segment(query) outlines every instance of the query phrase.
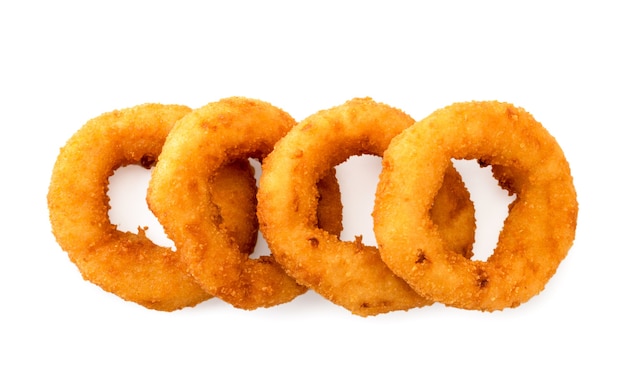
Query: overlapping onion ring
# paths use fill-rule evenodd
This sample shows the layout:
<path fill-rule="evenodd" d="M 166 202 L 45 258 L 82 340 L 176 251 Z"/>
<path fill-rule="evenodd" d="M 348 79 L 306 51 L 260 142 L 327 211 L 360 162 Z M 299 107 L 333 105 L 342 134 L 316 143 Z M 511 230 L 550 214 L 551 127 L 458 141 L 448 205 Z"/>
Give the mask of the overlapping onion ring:
<path fill-rule="evenodd" d="M 318 112 L 302 121 L 283 138 L 264 162 L 258 195 L 258 211 L 260 228 L 277 260 L 298 282 L 311 288 L 331 301 L 359 315 L 365 316 L 431 304 L 430 300 L 418 295 L 403 281 L 392 273 L 381 260 L 376 247 L 363 245 L 359 237 L 353 242 L 343 241 L 335 234 L 316 226 L 317 193 L 315 185 L 327 172 L 353 155 L 371 154 L 381 156 L 392 138 L 414 123 L 413 119 L 401 111 L 369 99 L 355 99 L 335 108 Z M 445 181 L 432 209 L 432 219 L 436 221 L 451 250 L 470 253 L 473 242 L 475 226 L 473 205 L 461 178 L 447 160 Z"/>
<path fill-rule="evenodd" d="M 470 102 L 455 104 L 437 111 L 393 139 L 384 155 L 383 166 L 375 201 L 374 228 L 382 258 L 389 267 L 423 296 L 459 308 L 492 311 L 516 306 L 528 300 L 542 290 L 566 255 L 574 240 L 578 208 L 575 189 L 568 164 L 558 143 L 529 113 L 510 104 L 495 102 Z M 508 190 L 516 194 L 495 249 L 486 261 L 473 261 L 444 245 L 444 240 L 428 213 L 451 158 L 478 160 L 481 165 L 492 165 L 494 176 Z"/>
<path fill-rule="evenodd" d="M 71 137 L 60 153 L 54 167 L 48 194 L 48 203 L 52 230 L 58 242 L 81 272 L 84 278 L 125 299 L 152 309 L 170 311 L 194 305 L 210 297 L 193 279 L 173 251 L 155 244 L 146 237 L 144 230 L 140 226 L 138 234 L 119 231 L 111 222 L 107 213 L 110 208 L 107 194 L 109 178 L 118 167 L 129 165 L 140 165 L 148 169 L 156 162 L 167 135 L 176 121 L 192 110 L 184 106 L 152 104 L 106 113 L 89 121 Z M 221 216 L 231 238 L 251 253 L 257 238 L 256 202 L 255 197 L 256 189 L 254 175 L 248 162 L 239 162 L 223 168 L 204 191 L 211 194 L 216 203 L 220 205 Z"/>
<path fill-rule="evenodd" d="M 248 309 L 271 306 L 287 302 L 306 291 L 304 287 L 288 276 L 275 261 L 272 255 L 251 258 L 244 254 L 233 240 L 225 234 L 219 214 L 219 209 L 206 190 L 210 180 L 220 166 L 235 160 L 254 158 L 262 160 L 272 151 L 274 144 L 295 125 L 295 121 L 285 112 L 265 102 L 239 97 L 234 97 L 211 103 L 193 111 L 178 122 L 168 137 L 152 176 L 148 192 L 149 205 L 169 236 L 175 243 L 179 254 L 196 280 L 207 292 L 224 300 L 239 308 Z M 330 229 L 341 231 L 341 204 L 338 185 L 330 172 L 327 183 L 319 182 L 318 186 L 324 206 L 319 208 L 320 216 L 314 213 L 312 223 L 328 224 Z"/>

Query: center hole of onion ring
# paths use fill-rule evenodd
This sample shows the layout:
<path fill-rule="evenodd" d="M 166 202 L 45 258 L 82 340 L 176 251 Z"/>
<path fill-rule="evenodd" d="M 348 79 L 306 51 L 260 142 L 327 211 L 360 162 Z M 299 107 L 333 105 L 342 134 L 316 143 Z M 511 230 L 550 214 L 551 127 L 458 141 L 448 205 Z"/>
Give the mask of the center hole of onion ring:
<path fill-rule="evenodd" d="M 249 257 L 254 259 L 263 256 L 269 256 L 270 252 L 268 245 L 265 239 L 259 230 L 257 233 L 257 239 L 254 251 L 250 253 Z M 256 186 L 258 190 L 260 176 L 262 171 L 260 162 L 256 159 L 250 158 L 248 160 L 254 169 L 254 173 L 256 181 Z"/>
<path fill-rule="evenodd" d="M 470 194 L 470 198 L 474 204 L 476 223 L 475 241 L 473 247 L 473 260 L 487 260 L 497 245 L 500 232 L 504 225 L 504 221 L 508 215 L 508 208 L 510 203 L 515 200 L 515 195 L 511 196 L 499 186 L 497 181 L 493 176 L 491 170 L 491 166 L 480 167 L 475 160 L 453 160 L 453 165 L 462 176 L 464 182 Z"/>
<path fill-rule="evenodd" d="M 346 161 L 336 167 L 338 181 L 340 186 L 343 209 L 343 229 L 339 239 L 346 241 L 354 241 L 356 236 L 361 236 L 363 245 L 373 246 L 377 245 L 373 230 L 373 221 L 372 214 L 377 184 L 382 167 L 382 158 L 374 155 L 362 155 L 360 156 L 352 156 Z"/>
<path fill-rule="evenodd" d="M 109 179 L 109 185 L 107 194 L 110 200 L 110 209 L 108 213 L 109 218 L 112 224 L 117 225 L 117 229 L 124 232 L 138 233 L 138 227 L 147 228 L 146 235 L 152 242 L 160 246 L 175 249 L 175 245 L 165 234 L 162 227 L 154 215 L 148 207 L 146 200 L 146 196 L 152 170 L 148 170 L 138 165 L 128 165 L 117 169 Z"/>

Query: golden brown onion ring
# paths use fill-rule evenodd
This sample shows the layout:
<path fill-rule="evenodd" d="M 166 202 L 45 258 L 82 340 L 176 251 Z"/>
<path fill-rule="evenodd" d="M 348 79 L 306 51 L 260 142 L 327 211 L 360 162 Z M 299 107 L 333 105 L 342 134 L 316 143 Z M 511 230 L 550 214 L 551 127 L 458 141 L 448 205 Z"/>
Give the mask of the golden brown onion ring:
<path fill-rule="evenodd" d="M 108 211 L 110 207 L 107 194 L 109 178 L 119 166 L 138 165 L 149 168 L 156 162 L 168 133 L 176 121 L 191 111 L 186 106 L 146 104 L 135 107 L 106 113 L 89 121 L 71 137 L 60 153 L 54 167 L 48 194 L 48 203 L 52 230 L 59 244 L 79 269 L 85 279 L 125 299 L 152 309 L 170 311 L 194 305 L 210 297 L 187 273 L 186 269 L 172 250 L 156 245 L 146 237 L 143 228 L 137 234 L 119 231 L 109 220 Z M 221 170 L 207 190 L 220 206 L 221 216 L 234 240 L 251 252 L 256 240 L 257 224 L 255 213 L 255 180 L 249 164 L 245 162 L 234 164 Z"/>
<path fill-rule="evenodd" d="M 291 129 L 296 122 L 287 113 L 265 102 L 245 98 L 235 97 L 211 103 L 193 111 L 179 121 L 168 137 L 150 183 L 148 194 L 149 205 L 163 226 L 167 234 L 175 243 L 179 254 L 196 280 L 207 292 L 224 300 L 239 308 L 248 309 L 271 306 L 287 302 L 306 291 L 305 287 L 298 284 L 276 263 L 272 255 L 250 259 L 225 233 L 218 215 L 219 210 L 206 190 L 210 179 L 221 166 L 232 161 L 251 157 L 262 161 L 272 150 L 275 143 Z M 329 221 L 333 229 L 341 229 L 341 208 L 339 193 L 334 174 L 330 172 L 327 185 L 320 181 L 320 188 L 328 186 L 329 192 L 320 198 L 328 205 L 318 210 L 325 215 L 319 217 L 320 224 Z M 312 223 L 317 224 L 318 216 L 314 214 Z"/>
<path fill-rule="evenodd" d="M 575 234 L 578 205 L 568 162 L 555 139 L 528 112 L 507 103 L 491 102 L 456 103 L 437 111 L 394 138 L 384 156 L 383 167 L 375 201 L 374 228 L 382 258 L 392 270 L 423 296 L 459 308 L 492 311 L 516 306 L 527 301 L 542 290 L 572 246 Z M 492 165 L 494 175 L 504 188 L 516 194 L 493 254 L 485 261 L 471 261 L 445 245 L 429 213 L 433 201 L 451 158 L 478 160 L 481 165 Z"/>
<path fill-rule="evenodd" d="M 319 112 L 303 120 L 278 142 L 274 150 L 264 162 L 258 196 L 258 211 L 260 228 L 277 260 L 298 282 L 311 288 L 326 298 L 356 314 L 364 316 L 431 304 L 431 300 L 418 295 L 403 281 L 392 273 L 380 259 L 377 248 L 364 245 L 358 237 L 352 242 L 341 241 L 337 235 L 318 227 L 315 223 L 317 204 L 316 182 L 328 171 L 351 156 L 366 154 L 382 156 L 391 139 L 414 122 L 412 118 L 401 111 L 369 99 L 355 99 L 340 106 Z M 448 160 L 446 182 L 435 202 L 433 217 L 452 250 L 470 253 L 473 242 L 475 226 L 473 205 L 460 177 Z"/>

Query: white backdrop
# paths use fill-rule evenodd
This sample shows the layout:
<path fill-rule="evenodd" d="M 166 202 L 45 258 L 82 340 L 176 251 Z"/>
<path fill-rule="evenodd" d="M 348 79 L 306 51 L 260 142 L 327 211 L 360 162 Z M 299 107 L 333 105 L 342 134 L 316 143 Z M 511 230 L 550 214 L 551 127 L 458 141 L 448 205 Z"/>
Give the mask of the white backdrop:
<path fill-rule="evenodd" d="M 190 2 L 141 1 L 0 3 L 0 102 L 2 183 L 0 194 L 3 250 L 1 256 L 0 379 L 75 377 L 83 379 L 242 378 L 310 379 L 366 376 L 396 378 L 565 379 L 575 375 L 587 379 L 625 379 L 623 364 L 625 335 L 623 307 L 624 205 L 620 190 L 623 134 L 626 76 L 624 12 L 618 1 L 431 2 L 372 1 L 258 2 Z M 108 111 L 148 102 L 177 103 L 195 107 L 232 95 L 259 98 L 279 106 L 298 119 L 356 97 L 368 96 L 404 110 L 417 120 L 452 102 L 493 99 L 511 102 L 528 110 L 557 138 L 571 164 L 580 205 L 576 242 L 543 293 L 518 308 L 495 313 L 456 310 L 441 305 L 365 318 L 357 317 L 310 292 L 287 305 L 245 312 L 213 299 L 195 308 L 164 314 L 124 301 L 85 281 L 51 235 L 46 200 L 51 170 L 60 148 L 87 120 Z M 340 166 L 347 239 L 362 233 L 366 242 L 374 243 L 370 213 L 380 160 L 360 157 Z M 486 256 L 494 245 L 505 204 L 489 177 L 471 166 L 463 170 L 479 210 L 478 251 Z M 115 176 L 112 188 L 127 192 L 132 207 L 114 206 L 115 222 L 131 228 L 148 223 L 160 239 L 143 200 L 149 173 L 141 170 L 133 186 L 131 174 Z"/>

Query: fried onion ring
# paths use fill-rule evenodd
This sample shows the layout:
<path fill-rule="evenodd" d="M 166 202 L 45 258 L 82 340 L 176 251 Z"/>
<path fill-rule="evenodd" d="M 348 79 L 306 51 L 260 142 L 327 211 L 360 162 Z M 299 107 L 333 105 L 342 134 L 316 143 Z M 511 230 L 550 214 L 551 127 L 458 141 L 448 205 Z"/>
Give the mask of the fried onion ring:
<path fill-rule="evenodd" d="M 435 112 L 394 138 L 384 155 L 382 172 L 376 195 L 374 215 L 374 228 L 382 258 L 389 267 L 423 296 L 453 307 L 490 311 L 518 306 L 542 291 L 573 244 L 577 220 L 578 204 L 569 165 L 559 145 L 546 129 L 527 112 L 510 104 L 495 102 L 469 102 L 454 104 Z M 470 260 L 444 245 L 442 237 L 428 213 L 451 158 L 462 159 L 476 159 L 482 165 L 492 165 L 494 175 L 504 188 L 516 194 L 495 249 L 486 261 Z"/>
<path fill-rule="evenodd" d="M 284 272 L 271 255 L 251 258 L 243 254 L 240 249 L 225 233 L 217 216 L 218 211 L 214 202 L 206 191 L 208 181 L 219 167 L 234 160 L 253 158 L 261 161 L 272 151 L 274 144 L 295 125 L 295 121 L 285 112 L 265 102 L 239 97 L 233 97 L 210 103 L 192 112 L 178 122 L 168 137 L 150 182 L 148 194 L 149 205 L 169 236 L 175 243 L 179 254 L 196 280 L 207 292 L 220 298 L 238 308 L 249 309 L 268 307 L 287 302 L 306 291 L 305 287 L 298 284 Z M 333 173 L 329 173 L 328 184 L 320 181 L 320 194 L 325 206 L 320 208 L 320 224 L 328 223 L 333 230 L 341 229 L 341 206 L 338 186 Z M 322 187 L 329 190 L 324 196 Z"/>
<path fill-rule="evenodd" d="M 364 245 L 358 236 L 353 242 L 342 241 L 336 234 L 324 230 L 316 225 L 317 194 L 315 185 L 323 175 L 353 155 L 371 154 L 381 156 L 392 138 L 414 123 L 413 119 L 401 111 L 367 98 L 352 100 L 340 106 L 319 112 L 303 120 L 278 142 L 274 150 L 264 162 L 258 194 L 258 211 L 260 228 L 278 262 L 300 283 L 314 290 L 324 297 L 358 315 L 365 316 L 432 304 L 431 300 L 418 295 L 403 281 L 391 272 L 381 260 L 377 248 Z M 445 184 L 436 200 L 432 215 L 451 248 L 456 251 L 471 252 L 475 231 L 474 209 L 460 176 L 448 161 Z"/>
<path fill-rule="evenodd" d="M 110 207 L 107 194 L 109 178 L 118 167 L 129 165 L 140 165 L 149 169 L 156 162 L 168 133 L 176 121 L 192 110 L 184 106 L 152 104 L 146 104 L 137 107 L 106 113 L 89 121 L 69 139 L 66 145 L 62 148 L 54 167 L 47 197 L 53 233 L 62 249 L 66 251 L 85 279 L 122 298 L 152 309 L 170 311 L 194 305 L 210 297 L 193 279 L 171 249 L 159 246 L 150 241 L 141 226 L 137 234 L 119 231 L 111 222 L 108 215 Z M 221 216 L 233 239 L 250 252 L 255 244 L 258 226 L 255 214 L 255 178 L 248 162 L 238 162 L 222 169 L 207 190 L 220 206 Z"/>

